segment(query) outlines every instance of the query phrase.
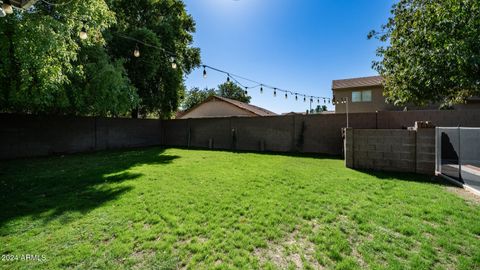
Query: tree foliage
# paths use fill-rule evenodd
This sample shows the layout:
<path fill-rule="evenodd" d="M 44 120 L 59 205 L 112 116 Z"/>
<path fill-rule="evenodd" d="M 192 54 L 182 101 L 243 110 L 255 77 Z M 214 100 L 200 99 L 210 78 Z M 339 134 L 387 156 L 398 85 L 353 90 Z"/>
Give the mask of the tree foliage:
<path fill-rule="evenodd" d="M 123 106 L 112 101 L 112 108 L 102 108 L 98 101 L 81 100 L 88 91 L 86 83 L 87 77 L 99 73 L 84 65 L 88 63 L 78 58 L 81 53 L 95 52 L 94 58 L 101 61 L 95 64 L 100 69 L 106 80 L 111 80 L 112 76 L 120 79 L 121 85 L 116 84 L 112 85 L 98 84 L 95 90 L 100 95 L 110 94 L 110 90 L 117 92 L 128 89 L 128 81 L 124 75 L 123 69 L 116 63 L 110 61 L 102 47 L 104 43 L 101 32 L 112 25 L 115 21 L 114 15 L 103 0 L 93 0 L 91 1 L 73 1 L 68 5 L 57 8 L 39 1 L 31 11 L 23 12 L 17 11 L 12 15 L 0 19 L 0 75 L 1 87 L 0 110 L 7 111 L 33 113 L 51 113 L 55 114 L 66 113 L 89 113 L 102 112 L 102 114 L 115 113 L 121 113 L 113 108 L 119 109 Z M 78 34 L 83 25 L 82 19 L 88 20 L 87 27 L 91 38 L 86 41 L 80 41 Z M 137 99 L 131 91 L 126 94 L 134 104 Z M 77 107 L 86 104 L 92 110 Z M 91 46 L 96 49 L 90 51 Z M 74 81 L 79 84 L 73 86 Z M 85 87 L 79 87 L 83 83 Z"/>
<path fill-rule="evenodd" d="M 184 4 L 179 0 L 140 0 L 136 1 L 116 0 L 65 1 L 66 5 L 54 6 L 39 1 L 28 11 L 17 11 L 13 14 L 0 19 L 0 111 L 7 112 L 63 114 L 118 116 L 133 113 L 145 116 L 152 113 L 168 118 L 177 108 L 180 98 L 184 93 L 183 76 L 200 63 L 199 49 L 190 47 L 193 40 L 191 33 L 195 30 L 194 20 L 186 13 Z M 81 40 L 78 34 L 83 26 L 88 30 L 88 40 Z M 142 55 L 138 58 L 132 57 L 133 50 L 138 43 Z M 178 68 L 174 70 L 170 59 L 173 55 Z"/>
<path fill-rule="evenodd" d="M 77 76 L 72 79 L 71 87 L 68 87 L 66 91 L 70 99 L 71 109 L 70 113 L 74 113 L 82 115 L 90 115 L 88 114 L 107 116 L 118 116 L 123 115 L 139 104 L 139 99 L 134 87 L 130 83 L 126 75 L 126 71 L 121 60 L 111 61 L 102 46 L 90 46 L 81 50 L 76 64 L 83 67 L 83 72 L 84 76 Z"/>
<path fill-rule="evenodd" d="M 466 98 L 480 94 L 480 2 L 476 0 L 401 0 L 392 7 L 392 16 L 379 32 L 373 31 L 369 34 L 369 38 L 375 37 L 389 44 L 378 49 L 377 54 L 383 59 L 374 62 L 373 66 L 385 79 L 385 92 L 388 100 L 398 105 L 403 105 L 409 102 L 422 105 L 433 102 L 441 102 L 445 104 L 463 103 Z"/>
<path fill-rule="evenodd" d="M 189 110 L 199 104 L 203 102 L 210 97 L 216 95 L 216 93 L 215 89 L 206 89 L 202 90 L 197 87 L 195 87 L 186 93 L 186 95 L 182 103 L 182 109 L 185 110 Z"/>
<path fill-rule="evenodd" d="M 310 109 L 309 113 L 312 114 L 317 114 L 322 112 L 326 112 L 328 109 L 326 105 L 317 105 L 315 109 Z"/>
<path fill-rule="evenodd" d="M 145 116 L 150 113 L 155 113 L 164 118 L 169 118 L 177 109 L 185 90 L 183 76 L 200 64 L 200 49 L 191 47 L 193 40 L 192 34 L 195 30 L 195 23 L 192 17 L 187 14 L 183 2 L 179 0 L 165 0 L 161 1 L 149 0 L 137 0 L 133 6 L 131 0 L 110 0 L 110 6 L 117 16 L 118 23 L 108 31 L 109 36 L 108 47 L 115 59 L 125 59 L 128 76 L 138 91 L 141 102 L 132 115 Z M 135 46 L 139 47 L 141 54 L 139 58 L 135 58 L 132 53 Z M 177 69 L 172 68 L 172 60 L 177 64 Z M 123 36 L 133 37 L 135 40 L 126 40 Z"/>
<path fill-rule="evenodd" d="M 218 86 L 217 94 L 222 97 L 228 98 L 240 101 L 246 103 L 250 103 L 251 98 L 246 91 L 236 84 L 232 82 L 226 82 Z"/>
<path fill-rule="evenodd" d="M 210 97 L 215 95 L 218 96 L 232 99 L 247 103 L 250 103 L 251 97 L 239 86 L 231 82 L 227 82 L 216 87 L 219 89 L 200 89 L 196 87 L 187 92 L 185 97 L 182 103 L 182 110 L 188 110 L 203 102 Z"/>

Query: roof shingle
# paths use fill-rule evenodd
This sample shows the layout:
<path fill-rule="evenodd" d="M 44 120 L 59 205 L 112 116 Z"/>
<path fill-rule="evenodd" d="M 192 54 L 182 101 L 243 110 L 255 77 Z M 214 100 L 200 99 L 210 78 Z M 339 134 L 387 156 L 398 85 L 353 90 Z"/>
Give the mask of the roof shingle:
<path fill-rule="evenodd" d="M 235 100 L 223 97 L 218 96 L 214 96 L 214 98 L 227 102 L 240 108 L 251 112 L 259 116 L 268 116 L 277 115 L 275 113 L 260 107 L 249 104 Z"/>
<path fill-rule="evenodd" d="M 348 79 L 338 80 L 333 80 L 332 89 L 334 90 L 343 89 L 354 88 L 363 87 L 380 86 L 383 84 L 384 80 L 382 76 L 373 76 L 369 77 L 365 77 Z"/>

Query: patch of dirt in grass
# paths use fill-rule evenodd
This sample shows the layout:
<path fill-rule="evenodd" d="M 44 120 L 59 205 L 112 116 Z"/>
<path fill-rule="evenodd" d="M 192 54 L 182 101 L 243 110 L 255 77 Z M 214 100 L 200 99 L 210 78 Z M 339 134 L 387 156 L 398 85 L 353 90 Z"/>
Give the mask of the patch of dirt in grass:
<path fill-rule="evenodd" d="M 206 243 L 209 239 L 207 237 L 203 236 L 193 236 L 195 237 L 191 237 L 183 239 L 179 239 L 174 245 L 174 253 L 176 253 L 180 252 L 180 250 L 193 243 L 198 243 L 202 244 Z M 189 267 L 189 263 L 193 255 L 194 254 L 188 253 L 181 263 L 180 262 L 177 268 L 178 269 L 182 270 L 190 268 Z M 223 262 L 218 260 L 215 263 L 215 265 L 220 264 Z M 159 239 L 158 237 L 157 240 Z"/>
<path fill-rule="evenodd" d="M 337 218 L 339 219 L 339 223 L 343 225 L 346 230 L 346 233 L 348 233 L 348 237 L 347 238 L 350 245 L 351 251 L 352 249 L 351 254 L 356 260 L 362 269 L 366 269 L 368 268 L 368 264 L 364 261 L 363 256 L 359 253 L 358 248 L 358 235 L 356 238 L 354 232 L 351 227 L 351 222 L 348 217 L 344 215 L 341 215 Z"/>
<path fill-rule="evenodd" d="M 148 249 L 146 250 L 138 250 L 130 254 L 129 258 L 133 260 L 134 265 L 128 268 L 131 269 L 180 269 L 180 264 L 177 256 L 164 252 L 156 252 L 153 250 Z M 126 258 L 123 258 L 122 261 L 126 261 Z"/>
<path fill-rule="evenodd" d="M 277 243 L 277 242 L 269 241 L 267 248 L 258 248 L 254 250 L 254 254 L 259 260 L 262 267 L 268 262 L 273 263 L 278 269 L 286 269 L 289 267 L 293 266 L 297 269 L 305 269 L 307 264 L 314 269 L 324 269 L 324 267 L 318 263 L 314 256 L 315 254 L 315 249 L 314 244 L 310 242 L 307 238 L 301 235 L 297 227 L 293 232 L 289 233 L 284 239 Z"/>
<path fill-rule="evenodd" d="M 433 228 L 438 228 L 439 226 L 438 224 L 425 220 L 423 220 L 423 222 L 424 224 L 429 226 Z"/>
<path fill-rule="evenodd" d="M 134 259 L 137 263 L 134 265 L 133 269 L 144 269 L 146 266 L 146 264 L 155 254 L 156 253 L 150 250 L 139 250 L 141 251 L 136 251 L 129 256 Z"/>
<path fill-rule="evenodd" d="M 405 235 L 401 234 L 401 233 L 388 228 L 382 226 L 378 226 L 377 229 L 379 231 L 391 237 L 398 239 L 402 239 L 406 237 Z"/>
<path fill-rule="evenodd" d="M 467 202 L 472 203 L 477 205 L 480 204 L 480 196 L 477 195 L 465 189 L 457 187 L 446 187 L 447 190 L 461 197 L 467 201 Z"/>
<path fill-rule="evenodd" d="M 103 239 L 102 242 L 104 245 L 108 245 L 116 239 L 116 237 L 114 233 L 111 237 Z"/>

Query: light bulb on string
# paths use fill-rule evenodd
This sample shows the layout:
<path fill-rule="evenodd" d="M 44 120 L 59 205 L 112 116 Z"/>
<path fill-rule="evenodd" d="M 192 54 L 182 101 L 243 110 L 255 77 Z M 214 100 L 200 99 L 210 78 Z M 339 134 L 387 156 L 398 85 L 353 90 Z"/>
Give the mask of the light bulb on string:
<path fill-rule="evenodd" d="M 6 15 L 8 14 L 12 14 L 14 12 L 13 9 L 13 8 L 9 0 L 4 0 L 2 6 L 2 8 Z"/>
<path fill-rule="evenodd" d="M 306 96 L 304 96 L 304 102 L 306 102 Z"/>
<path fill-rule="evenodd" d="M 231 75 L 227 74 L 227 83 L 230 83 L 230 76 Z"/>
<path fill-rule="evenodd" d="M 273 94 L 275 98 L 277 93 L 276 92 L 276 88 L 274 88 L 274 93 Z"/>
<path fill-rule="evenodd" d="M 139 56 L 140 58 L 140 50 L 138 45 L 137 43 L 133 53 L 134 57 L 138 58 Z"/>
<path fill-rule="evenodd" d="M 298 97 L 296 92 L 295 95 L 295 100 L 298 101 Z"/>
<path fill-rule="evenodd" d="M 203 66 L 204 70 L 203 71 L 203 78 L 207 78 L 207 75 L 206 66 Z"/>
<path fill-rule="evenodd" d="M 244 90 L 245 95 L 248 95 L 248 87 L 245 87 L 245 92 Z"/>
<path fill-rule="evenodd" d="M 172 69 L 177 69 L 177 65 L 176 61 L 174 57 L 171 57 L 170 60 Z"/>
<path fill-rule="evenodd" d="M 285 93 L 285 99 L 288 99 L 288 95 L 289 94 Z"/>
<path fill-rule="evenodd" d="M 260 93 L 263 94 L 263 85 L 261 85 L 260 89 Z"/>
<path fill-rule="evenodd" d="M 88 37 L 87 31 L 85 26 L 85 22 L 84 25 L 82 27 L 81 31 L 79 32 L 79 36 L 81 40 L 86 40 Z"/>

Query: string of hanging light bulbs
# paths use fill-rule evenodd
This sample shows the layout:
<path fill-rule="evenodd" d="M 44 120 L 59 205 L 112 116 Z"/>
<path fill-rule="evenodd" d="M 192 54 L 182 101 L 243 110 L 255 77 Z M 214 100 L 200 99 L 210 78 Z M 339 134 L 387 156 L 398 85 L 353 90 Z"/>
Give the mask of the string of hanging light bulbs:
<path fill-rule="evenodd" d="M 203 77 L 206 78 L 207 76 L 207 69 L 215 71 L 221 73 L 225 74 L 227 77 L 227 83 L 232 81 L 244 89 L 244 93 L 247 94 L 249 89 L 254 89 L 260 87 L 260 92 L 262 95 L 265 89 L 269 89 L 273 90 L 273 96 L 276 97 L 278 92 L 283 93 L 286 100 L 289 95 L 294 96 L 297 101 L 299 97 L 303 97 L 304 102 L 306 102 L 308 97 L 310 102 L 314 103 L 315 99 L 320 104 L 322 100 L 324 104 L 331 103 L 332 99 L 328 97 L 324 97 L 318 96 L 308 95 L 284 89 L 260 82 L 241 76 L 233 74 L 230 72 L 223 70 L 205 64 L 202 65 L 203 69 Z M 254 84 L 254 85 L 249 86 L 242 84 L 239 80 L 247 81 Z"/>
<path fill-rule="evenodd" d="M 13 11 L 13 7 L 10 1 L 11 0 L 5 0 L 1 2 L 3 3 L 2 4 L 0 10 L 0 17 L 4 17 L 8 15 L 13 14 L 14 10 Z"/>
<path fill-rule="evenodd" d="M 254 89 L 260 87 L 260 94 L 263 94 L 264 89 L 269 89 L 273 90 L 273 96 L 276 97 L 278 92 L 283 93 L 285 98 L 287 100 L 289 95 L 294 96 L 296 101 L 301 97 L 303 97 L 303 101 L 307 103 L 307 97 L 312 104 L 316 100 L 319 105 L 322 100 L 324 104 L 332 104 L 332 99 L 328 97 L 324 97 L 309 95 L 304 94 L 292 91 L 269 85 L 270 84 L 263 83 L 223 70 L 204 64 L 203 65 L 203 77 L 206 78 L 207 76 L 207 69 L 221 73 L 225 74 L 227 77 L 227 82 L 231 82 L 236 84 L 245 89 L 243 94 L 248 95 L 248 89 Z M 133 51 L 133 56 L 138 59 L 141 55 L 141 53 L 138 44 L 141 44 L 145 46 L 161 50 L 162 51 L 170 56 L 170 62 L 173 69 L 175 69 L 178 67 L 177 62 L 175 57 L 175 53 L 170 52 L 160 47 L 153 45 L 132 37 L 117 33 L 115 34 L 122 38 L 137 42 Z M 89 37 L 84 26 L 80 32 L 80 39 L 85 39 Z M 240 80 L 247 81 L 255 85 L 248 86 L 240 82 Z"/>
<path fill-rule="evenodd" d="M 2 4 L 0 8 L 0 17 L 4 17 L 6 16 L 14 13 L 14 8 L 21 10 L 26 10 L 28 9 L 33 5 L 38 2 L 42 2 L 50 6 L 64 6 L 69 4 L 73 2 L 73 0 L 71 0 L 61 3 L 54 3 L 44 0 L 38 0 L 20 1 L 20 3 L 14 1 L 8 0 L 2 0 L 1 2 Z"/>
<path fill-rule="evenodd" d="M 297 102 L 298 97 L 303 97 L 303 101 L 306 102 L 308 97 L 311 104 L 316 100 L 318 104 L 322 99 L 324 104 L 332 103 L 332 99 L 328 97 L 312 96 L 276 87 L 241 76 L 204 64 L 203 65 L 203 77 L 207 78 L 207 68 L 214 71 L 227 75 L 227 82 L 232 81 L 244 89 L 244 94 L 248 96 L 248 90 L 260 87 L 260 93 L 263 94 L 265 88 L 273 90 L 273 96 L 277 97 L 277 92 L 283 93 L 286 100 L 289 95 L 294 96 Z M 177 69 L 178 65 L 175 56 L 176 54 L 168 51 L 163 48 L 149 44 L 135 38 L 117 33 L 115 34 L 122 38 L 137 42 L 133 51 L 133 56 L 138 59 L 141 55 L 139 44 L 160 50 L 167 54 L 168 54 L 172 69 Z M 10 0 L 3 0 L 0 12 L 0 17 L 4 17 L 8 14 L 13 14 L 13 9 Z M 87 21 L 83 20 L 83 24 L 78 36 L 82 40 L 88 39 L 88 34 L 86 26 Z M 39 0 L 48 5 L 55 6 L 61 6 L 69 4 L 74 0 L 72 0 L 62 3 L 55 4 L 44 0 Z M 255 85 L 248 86 L 241 83 L 240 80 L 246 81 L 255 84 Z"/>

